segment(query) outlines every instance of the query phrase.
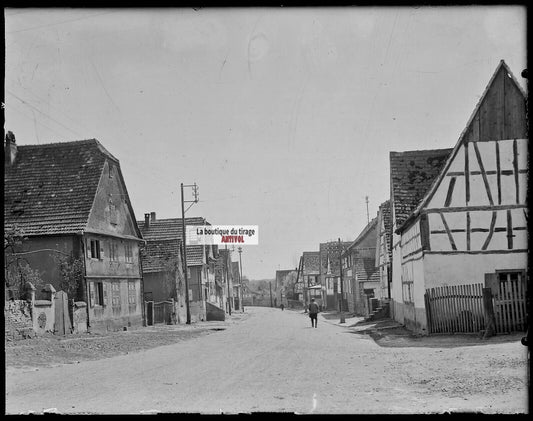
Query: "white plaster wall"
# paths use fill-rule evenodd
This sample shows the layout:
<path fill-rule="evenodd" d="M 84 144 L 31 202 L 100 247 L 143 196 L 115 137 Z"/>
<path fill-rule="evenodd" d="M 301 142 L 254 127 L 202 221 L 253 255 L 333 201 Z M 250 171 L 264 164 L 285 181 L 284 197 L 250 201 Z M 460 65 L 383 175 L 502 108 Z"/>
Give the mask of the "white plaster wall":
<path fill-rule="evenodd" d="M 527 253 L 510 253 L 508 254 L 452 255 L 425 255 L 424 262 L 424 267 L 425 289 L 446 285 L 456 285 L 476 283 L 484 283 L 484 277 L 485 273 L 495 273 L 496 270 L 527 269 Z M 415 290 L 419 299 L 419 291 Z M 423 292 L 421 295 L 423 301 Z"/>

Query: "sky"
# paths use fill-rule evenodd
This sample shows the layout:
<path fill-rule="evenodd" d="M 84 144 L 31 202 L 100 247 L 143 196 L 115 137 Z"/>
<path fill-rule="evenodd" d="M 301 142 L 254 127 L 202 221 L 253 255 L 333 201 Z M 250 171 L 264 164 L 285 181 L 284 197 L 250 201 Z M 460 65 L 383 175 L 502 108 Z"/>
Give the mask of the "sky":
<path fill-rule="evenodd" d="M 96 138 L 119 160 L 136 219 L 142 221 L 146 212 L 156 212 L 157 218 L 181 218 L 180 183 L 199 185 L 199 202 L 187 210 L 186 217 L 201 216 L 213 225 L 258 225 L 259 244 L 242 247 L 242 274 L 251 279 L 273 279 L 277 270 L 296 268 L 302 251 L 318 251 L 319 243 L 334 240 L 353 241 L 390 195 L 389 151 L 453 148 L 498 64 L 503 58 L 526 92 L 526 80 L 519 75 L 527 66 L 525 6 L 404 7 L 250 8 L 159 9 L 5 8 L 5 129 L 14 132 L 18 145 L 39 144 Z M 186 189 L 186 200 L 191 198 L 190 189 Z"/>

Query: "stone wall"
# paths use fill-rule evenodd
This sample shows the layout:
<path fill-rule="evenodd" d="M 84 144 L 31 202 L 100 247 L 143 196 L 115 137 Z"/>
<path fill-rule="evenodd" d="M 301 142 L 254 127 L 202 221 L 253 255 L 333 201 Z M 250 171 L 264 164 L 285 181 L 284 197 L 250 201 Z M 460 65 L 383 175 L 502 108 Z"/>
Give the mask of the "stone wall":
<path fill-rule="evenodd" d="M 9 301 L 5 301 L 4 311 L 5 329 L 5 339 L 9 341 L 30 338 L 35 336 L 35 332 L 33 330 L 31 302 L 23 300 L 11 300 Z"/>

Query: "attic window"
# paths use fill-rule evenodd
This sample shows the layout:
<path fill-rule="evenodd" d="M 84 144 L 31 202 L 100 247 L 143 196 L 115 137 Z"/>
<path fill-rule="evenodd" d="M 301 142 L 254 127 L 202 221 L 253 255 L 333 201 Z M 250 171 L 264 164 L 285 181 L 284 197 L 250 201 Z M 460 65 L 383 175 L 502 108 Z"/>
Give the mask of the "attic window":
<path fill-rule="evenodd" d="M 113 177 L 113 167 L 110 165 L 108 168 L 108 175 L 111 180 Z"/>

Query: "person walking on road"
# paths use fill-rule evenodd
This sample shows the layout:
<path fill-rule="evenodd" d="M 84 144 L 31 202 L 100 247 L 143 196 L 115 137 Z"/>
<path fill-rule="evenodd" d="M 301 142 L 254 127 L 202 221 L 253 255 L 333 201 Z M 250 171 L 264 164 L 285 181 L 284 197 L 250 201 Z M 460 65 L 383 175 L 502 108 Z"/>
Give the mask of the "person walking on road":
<path fill-rule="evenodd" d="M 309 316 L 311 320 L 312 326 L 312 327 L 317 328 L 317 315 L 319 311 L 319 307 L 314 298 L 312 298 L 310 303 L 308 307 L 309 311 Z"/>
<path fill-rule="evenodd" d="M 280 307 L 283 312 L 284 308 L 284 306 L 283 302 L 280 306 Z"/>

